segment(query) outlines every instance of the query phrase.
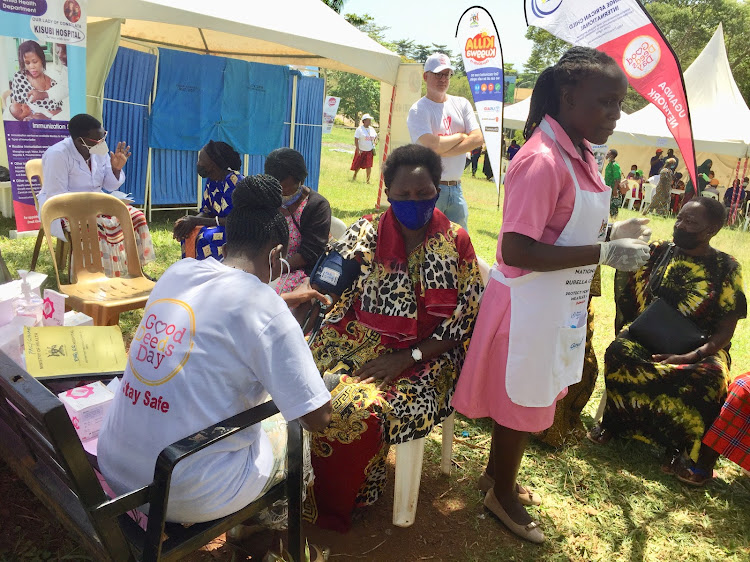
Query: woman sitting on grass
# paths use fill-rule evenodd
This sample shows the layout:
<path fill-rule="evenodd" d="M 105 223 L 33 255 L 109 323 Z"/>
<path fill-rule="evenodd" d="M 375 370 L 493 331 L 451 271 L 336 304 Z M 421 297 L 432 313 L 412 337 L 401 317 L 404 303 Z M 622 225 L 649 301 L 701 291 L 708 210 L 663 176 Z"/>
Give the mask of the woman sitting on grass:
<path fill-rule="evenodd" d="M 384 491 L 386 476 L 386 458 L 389 446 L 423 438 L 453 411 L 450 403 L 468 345 L 483 285 L 469 234 L 435 208 L 442 167 L 440 157 L 430 149 L 414 143 L 394 150 L 386 162 L 383 172 L 390 208 L 379 217 L 359 219 L 332 247 L 344 257 L 359 261 L 362 273 L 352 287 L 344 292 L 327 316 L 312 349 L 314 359 L 332 390 L 334 409 L 331 426 L 313 438 L 314 493 L 309 496 L 317 505 L 306 510 L 320 526 L 347 531 L 353 508 L 373 504 Z"/>
<path fill-rule="evenodd" d="M 747 306 L 739 263 L 732 256 L 711 247 L 710 242 L 725 223 L 726 212 L 722 203 L 709 198 L 699 197 L 686 204 L 678 214 L 674 229 L 674 248 L 665 242 L 652 244 L 651 258 L 641 269 L 629 274 L 617 272 L 615 278 L 615 295 L 617 307 L 616 330 L 623 329 L 605 353 L 605 376 L 607 399 L 603 420 L 588 433 L 589 439 L 598 444 L 605 444 L 614 436 L 631 436 L 666 447 L 667 453 L 662 469 L 692 483 L 704 483 L 711 473 L 709 467 L 697 465 L 702 438 L 717 416 L 726 398 L 730 364 L 729 348 L 738 320 L 747 316 Z M 663 279 L 655 293 L 694 323 L 708 337 L 704 344 L 683 355 L 654 355 L 628 332 L 627 326 L 654 300 L 649 286 L 652 275 L 662 275 Z M 670 260 L 662 259 L 669 250 L 675 252 Z"/>

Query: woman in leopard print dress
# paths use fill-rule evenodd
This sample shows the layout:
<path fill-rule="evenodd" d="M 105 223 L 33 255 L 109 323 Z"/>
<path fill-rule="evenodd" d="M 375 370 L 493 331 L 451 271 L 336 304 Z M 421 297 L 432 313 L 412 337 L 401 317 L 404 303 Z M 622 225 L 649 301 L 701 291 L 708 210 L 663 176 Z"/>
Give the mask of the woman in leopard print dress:
<path fill-rule="evenodd" d="M 308 494 L 306 516 L 324 527 L 347 531 L 354 507 L 372 504 L 383 491 L 386 475 L 386 458 L 389 446 L 422 438 L 453 411 L 450 404 L 473 327 L 483 286 L 474 252 L 468 233 L 435 208 L 442 165 L 438 154 L 420 145 L 408 145 L 393 151 L 383 170 L 391 207 L 378 218 L 364 218 L 355 223 L 333 247 L 345 258 L 353 258 L 361 264 L 361 276 L 333 307 L 311 349 L 321 373 L 336 385 L 331 394 L 334 410 L 330 427 L 313 437 L 312 458 L 315 475 L 313 494 Z"/>

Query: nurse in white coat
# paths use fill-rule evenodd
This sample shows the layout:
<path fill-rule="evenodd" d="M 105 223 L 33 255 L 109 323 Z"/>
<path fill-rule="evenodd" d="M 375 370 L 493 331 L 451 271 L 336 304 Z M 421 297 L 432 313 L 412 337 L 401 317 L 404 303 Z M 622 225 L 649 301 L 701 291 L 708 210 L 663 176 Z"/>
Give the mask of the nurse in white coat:
<path fill-rule="evenodd" d="M 553 423 L 556 401 L 564 396 L 568 386 L 580 381 L 584 356 L 589 286 L 598 263 L 632 271 L 647 261 L 650 247 L 637 237 L 646 234 L 642 218 L 614 224 L 610 232 L 608 221 L 610 191 L 601 179 L 590 143 L 604 144 L 614 130 L 627 89 L 626 77 L 612 58 L 591 48 L 575 47 L 541 74 L 533 91 L 529 116 L 524 132 L 527 141 L 513 159 L 506 174 L 503 219 L 495 264 L 483 299 L 466 360 L 453 401 L 455 409 L 471 418 L 490 417 L 495 421 L 489 461 L 479 485 L 486 493 L 484 503 L 514 534 L 536 543 L 544 542 L 544 534 L 522 505 L 539 505 L 539 497 L 515 482 L 529 433 L 544 430 Z"/>

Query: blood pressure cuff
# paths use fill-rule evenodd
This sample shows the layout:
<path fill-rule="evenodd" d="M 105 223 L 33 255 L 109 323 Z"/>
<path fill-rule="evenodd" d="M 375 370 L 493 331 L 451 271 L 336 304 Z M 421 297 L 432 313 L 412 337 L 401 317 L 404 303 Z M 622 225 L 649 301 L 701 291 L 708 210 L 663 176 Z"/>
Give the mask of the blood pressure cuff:
<path fill-rule="evenodd" d="M 360 264 L 355 259 L 345 259 L 336 250 L 330 250 L 322 255 L 316 263 L 310 275 L 310 283 L 312 287 L 325 294 L 334 294 L 339 296 L 354 284 L 361 272 Z"/>

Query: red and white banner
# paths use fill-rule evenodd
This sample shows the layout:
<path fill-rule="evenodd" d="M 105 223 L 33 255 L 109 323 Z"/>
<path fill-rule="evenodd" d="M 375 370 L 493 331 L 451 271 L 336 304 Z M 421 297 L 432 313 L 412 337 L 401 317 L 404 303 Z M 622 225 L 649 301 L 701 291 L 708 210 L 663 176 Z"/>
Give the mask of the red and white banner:
<path fill-rule="evenodd" d="M 324 99 L 322 134 L 331 134 L 336 114 L 337 114 L 341 98 L 339 97 L 328 96 Z"/>
<path fill-rule="evenodd" d="M 525 0 L 527 23 L 546 30 L 559 38 L 576 45 L 595 48 L 610 55 L 626 73 L 630 85 L 648 101 L 658 107 L 665 116 L 667 125 L 678 145 L 693 183 L 697 186 L 695 153 L 687 98 L 680 65 L 670 46 L 658 28 L 638 0 Z"/>
<path fill-rule="evenodd" d="M 476 109 L 486 148 L 498 193 L 501 175 L 503 126 L 503 113 L 505 93 L 505 87 L 502 48 L 493 18 L 484 8 L 475 5 L 464 12 L 458 22 L 456 36 Z"/>

